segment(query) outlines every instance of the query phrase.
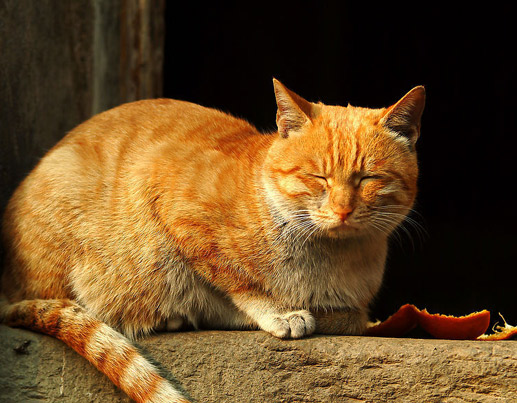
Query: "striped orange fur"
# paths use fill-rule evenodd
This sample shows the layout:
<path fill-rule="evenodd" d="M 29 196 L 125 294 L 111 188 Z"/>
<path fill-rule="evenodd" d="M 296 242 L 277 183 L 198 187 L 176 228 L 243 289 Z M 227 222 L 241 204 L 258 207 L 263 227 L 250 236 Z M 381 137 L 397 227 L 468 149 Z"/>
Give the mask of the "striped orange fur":
<path fill-rule="evenodd" d="M 138 402 L 187 402 L 185 398 L 159 375 L 128 340 L 155 330 L 176 330 L 183 327 L 227 329 L 261 328 L 280 338 L 299 338 L 313 333 L 362 334 L 368 318 L 368 305 L 381 285 L 389 236 L 405 218 L 415 201 L 418 170 L 415 148 L 425 96 L 424 87 L 416 87 L 390 108 L 370 109 L 309 103 L 274 79 L 278 133 L 261 134 L 249 123 L 221 112 L 185 102 L 163 99 L 132 102 L 98 115 L 75 128 L 48 153 L 14 193 L 5 212 L 2 234 L 6 249 L 6 264 L 2 280 L 2 291 L 9 301 L 0 308 L 2 322 L 53 335 L 71 346 Z"/>
<path fill-rule="evenodd" d="M 67 299 L 53 300 L 36 299 L 21 301 L 2 307 L 1 317 L 2 321 L 10 325 L 23 327 L 53 336 L 63 341 L 89 361 L 108 377 L 114 384 L 120 387 L 133 399 L 138 402 L 173 402 L 184 403 L 189 402 L 163 378 L 159 374 L 155 367 L 144 359 L 130 341 L 107 325 L 96 319 L 83 308 L 75 302 Z"/>

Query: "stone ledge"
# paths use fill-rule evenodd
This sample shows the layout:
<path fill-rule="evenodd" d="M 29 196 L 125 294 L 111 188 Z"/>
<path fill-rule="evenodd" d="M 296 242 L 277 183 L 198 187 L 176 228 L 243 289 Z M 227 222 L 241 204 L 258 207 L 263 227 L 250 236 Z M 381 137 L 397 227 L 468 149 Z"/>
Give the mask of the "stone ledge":
<path fill-rule="evenodd" d="M 156 335 L 141 341 L 139 345 L 162 364 L 197 402 L 374 402 L 386 401 L 409 402 L 498 402 L 517 401 L 517 344 L 513 341 L 488 342 L 329 336 L 317 336 L 307 339 L 287 341 L 278 340 L 262 332 L 243 332 L 202 331 Z M 3 361 L 0 367 L 0 402 L 129 402 L 130 400 L 85 360 L 58 340 L 20 329 L 13 329 L 0 325 L 0 353 Z"/>

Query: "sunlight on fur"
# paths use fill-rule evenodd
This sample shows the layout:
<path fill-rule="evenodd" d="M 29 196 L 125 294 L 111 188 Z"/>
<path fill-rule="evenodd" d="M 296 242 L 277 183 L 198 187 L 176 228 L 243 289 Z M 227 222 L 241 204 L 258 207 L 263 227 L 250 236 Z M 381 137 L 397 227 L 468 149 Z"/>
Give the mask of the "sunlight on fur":
<path fill-rule="evenodd" d="M 420 133 L 420 122 L 425 100 L 424 87 L 415 87 L 393 106 L 379 109 L 333 106 L 308 102 L 274 79 L 278 133 L 261 133 L 247 122 L 224 113 L 185 102 L 165 99 L 149 100 L 126 104 L 95 116 L 72 130 L 46 155 L 13 194 L 5 214 L 3 228 L 6 262 L 1 289 L 8 301 L 0 307 L 0 318 L 9 325 L 29 328 L 59 338 L 80 353 L 137 402 L 187 402 L 183 394 L 166 381 L 128 340 L 155 331 L 173 331 L 188 327 L 203 329 L 262 329 L 279 338 L 298 338 L 313 334 L 363 334 L 368 322 L 368 306 L 381 286 L 390 234 L 405 220 L 416 198 L 418 169 L 415 145 Z"/>

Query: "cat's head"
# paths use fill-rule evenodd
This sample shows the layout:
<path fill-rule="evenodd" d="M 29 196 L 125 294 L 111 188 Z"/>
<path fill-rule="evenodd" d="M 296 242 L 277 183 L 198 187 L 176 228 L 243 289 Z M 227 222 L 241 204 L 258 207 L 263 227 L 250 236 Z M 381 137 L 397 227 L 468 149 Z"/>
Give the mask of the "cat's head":
<path fill-rule="evenodd" d="M 420 132 L 420 123 L 425 101 L 425 89 L 421 86 L 414 88 L 395 104 L 387 108 L 371 109 L 349 106 L 345 107 L 311 103 L 289 90 L 278 81 L 274 80 L 275 95 L 278 107 L 277 120 L 279 135 L 270 149 L 265 162 L 263 174 L 267 199 L 278 215 L 293 228 L 305 237 L 311 234 L 326 237 L 345 237 L 363 234 L 389 234 L 402 222 L 413 205 L 416 196 L 418 169 L 415 145 Z"/>

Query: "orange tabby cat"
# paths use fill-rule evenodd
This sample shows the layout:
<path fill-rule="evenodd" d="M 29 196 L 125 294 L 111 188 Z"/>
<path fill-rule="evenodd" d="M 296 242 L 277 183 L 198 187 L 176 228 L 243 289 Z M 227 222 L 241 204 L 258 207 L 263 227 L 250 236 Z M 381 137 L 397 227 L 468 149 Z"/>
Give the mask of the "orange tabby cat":
<path fill-rule="evenodd" d="M 388 236 L 404 219 L 414 203 L 418 170 L 415 149 L 425 97 L 424 87 L 417 87 L 388 109 L 329 106 L 307 102 L 275 80 L 278 134 L 261 134 L 251 124 L 218 111 L 185 102 L 162 99 L 129 103 L 96 116 L 74 129 L 47 154 L 14 193 L 5 213 L 3 233 L 7 256 L 1 289 L 9 301 L 1 305 L 1 321 L 58 337 L 86 358 L 137 402 L 187 402 L 186 398 L 164 379 L 118 331 L 131 338 L 157 330 L 175 330 L 184 327 L 227 329 L 260 328 L 280 338 L 299 338 L 315 332 L 333 334 L 361 334 L 366 327 L 368 305 L 379 288 L 383 276 Z"/>

